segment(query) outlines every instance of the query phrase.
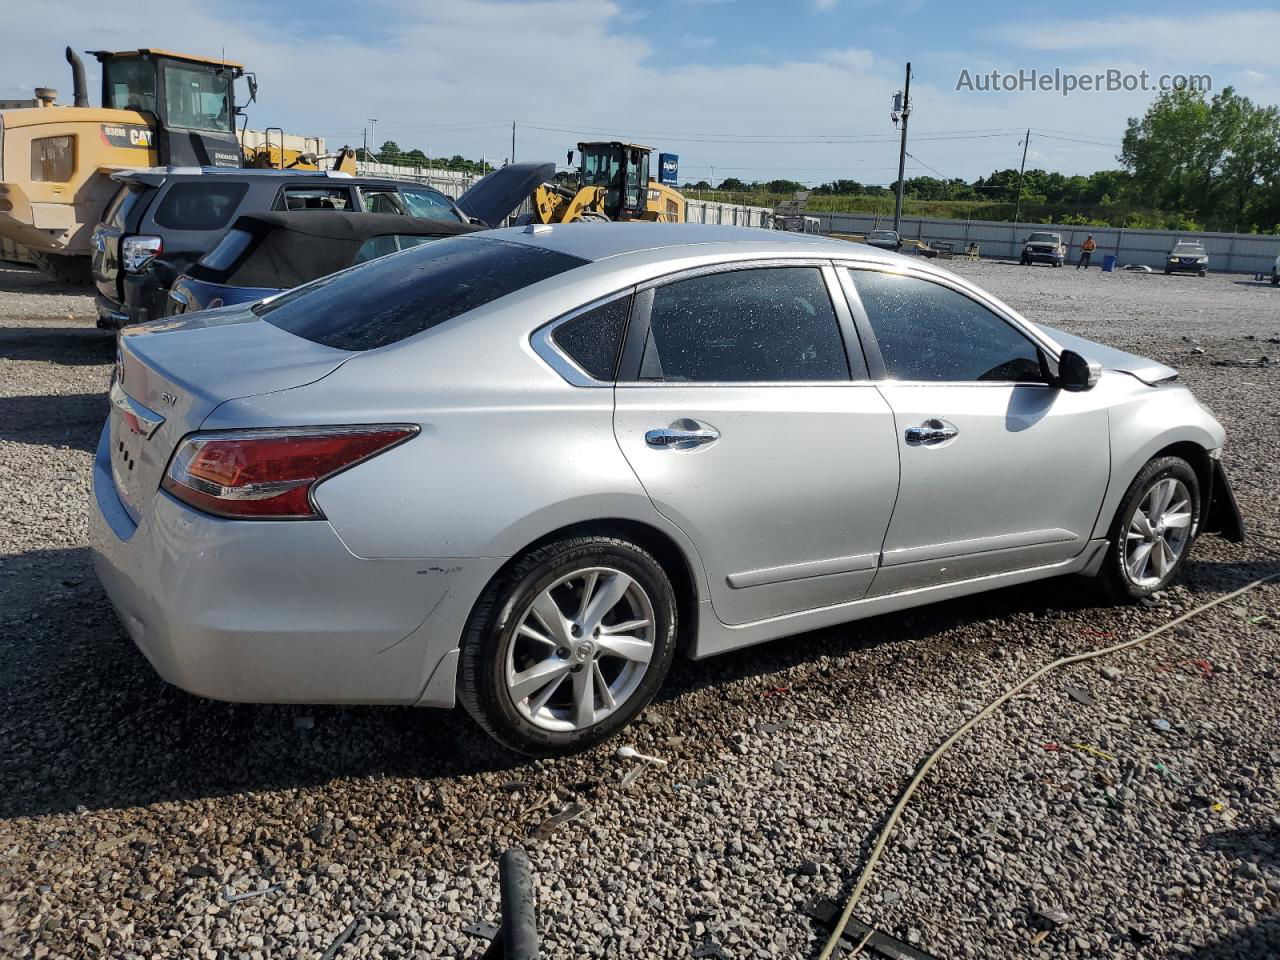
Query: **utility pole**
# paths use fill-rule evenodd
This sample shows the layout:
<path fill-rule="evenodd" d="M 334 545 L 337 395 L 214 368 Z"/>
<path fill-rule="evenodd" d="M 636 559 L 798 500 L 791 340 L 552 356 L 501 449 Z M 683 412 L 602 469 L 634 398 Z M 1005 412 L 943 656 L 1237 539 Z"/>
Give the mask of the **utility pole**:
<path fill-rule="evenodd" d="M 1019 220 L 1023 181 L 1026 159 L 1030 136 L 1029 128 L 1028 127 L 1022 144 L 1024 148 L 1020 167 L 1015 208 L 1015 217 L 1014 224 L 1016 233 L 1016 226 Z"/>
<path fill-rule="evenodd" d="M 515 164 L 516 156 L 516 121 L 513 120 L 512 125 L 512 139 L 511 162 Z"/>
<path fill-rule="evenodd" d="M 901 102 L 900 109 L 894 111 L 895 119 L 900 116 L 901 124 L 900 155 L 894 217 L 894 231 L 900 234 L 904 191 L 905 163 L 907 147 L 908 119 L 911 110 L 909 89 L 911 76 L 911 66 L 909 61 L 906 66 L 904 89 Z"/>
<path fill-rule="evenodd" d="M 370 130 L 369 139 L 373 141 L 376 149 L 376 126 L 377 118 L 367 118 L 370 125 Z M 366 160 L 368 160 L 369 156 L 366 143 Z"/>
<path fill-rule="evenodd" d="M 363 162 L 367 164 L 369 162 L 368 145 L 368 129 L 366 126 L 363 130 Z"/>

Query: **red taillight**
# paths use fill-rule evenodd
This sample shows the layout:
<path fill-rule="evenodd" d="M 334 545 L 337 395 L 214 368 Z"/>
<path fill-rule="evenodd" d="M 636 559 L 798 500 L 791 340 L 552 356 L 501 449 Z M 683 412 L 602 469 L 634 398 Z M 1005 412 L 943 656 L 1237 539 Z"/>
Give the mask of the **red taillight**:
<path fill-rule="evenodd" d="M 161 487 L 181 501 L 207 513 L 234 518 L 321 518 L 310 498 L 311 491 L 318 482 L 398 444 L 417 432 L 417 427 L 405 425 L 329 428 L 193 435 L 182 442 L 172 458 Z"/>

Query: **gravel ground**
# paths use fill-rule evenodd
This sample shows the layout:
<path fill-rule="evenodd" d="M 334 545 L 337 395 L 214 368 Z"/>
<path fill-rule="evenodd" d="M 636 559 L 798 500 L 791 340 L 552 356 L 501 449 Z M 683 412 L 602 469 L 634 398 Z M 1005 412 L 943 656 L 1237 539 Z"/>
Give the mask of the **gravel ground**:
<path fill-rule="evenodd" d="M 621 740 L 670 763 L 641 769 L 604 748 L 570 759 L 530 762 L 501 753 L 460 712 L 235 705 L 199 700 L 162 683 L 128 641 L 94 578 L 84 545 L 92 449 L 104 413 L 113 342 L 93 328 L 90 298 L 0 265 L 0 784 L 0 955 L 18 957 L 474 957 L 486 946 L 462 928 L 496 917 L 496 854 L 523 842 L 537 871 L 539 920 L 548 956 L 815 956 L 827 929 L 804 911 L 810 900 L 846 896 L 886 811 L 923 757 L 951 730 L 1010 684 L 1056 657 L 1129 638 L 1279 566 L 1280 541 L 1201 541 L 1182 583 L 1148 606 L 1106 608 L 1076 582 L 1044 582 L 793 638 L 678 668 L 647 715 Z M 1272 584 L 1219 607 L 1147 645 L 1048 676 L 979 727 L 928 776 L 894 835 L 857 915 L 935 956 L 1268 958 L 1280 951 L 1280 590 Z M 1275 500 L 1280 424 L 1277 369 L 1219 368 L 1213 360 L 1280 352 L 1280 291 L 1239 278 L 1086 273 L 985 262 L 954 266 L 1033 318 L 1174 364 L 1229 429 L 1227 466 L 1253 529 L 1280 536 Z"/>

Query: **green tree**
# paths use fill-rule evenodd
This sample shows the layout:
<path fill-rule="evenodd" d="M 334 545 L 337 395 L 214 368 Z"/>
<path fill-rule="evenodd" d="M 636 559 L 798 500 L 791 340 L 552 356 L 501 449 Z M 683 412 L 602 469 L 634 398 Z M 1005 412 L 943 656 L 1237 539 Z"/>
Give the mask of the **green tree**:
<path fill-rule="evenodd" d="M 385 163 L 394 163 L 401 157 L 401 149 L 395 141 L 389 140 L 384 142 L 377 152 L 378 159 Z"/>

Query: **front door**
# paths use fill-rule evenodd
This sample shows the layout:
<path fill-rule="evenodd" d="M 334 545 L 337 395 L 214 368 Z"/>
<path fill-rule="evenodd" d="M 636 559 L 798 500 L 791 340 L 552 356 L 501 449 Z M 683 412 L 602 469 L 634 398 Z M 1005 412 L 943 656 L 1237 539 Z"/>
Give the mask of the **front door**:
<path fill-rule="evenodd" d="M 715 615 L 724 622 L 735 625 L 862 598 L 872 580 L 897 489 L 898 457 L 890 409 L 875 385 L 866 380 L 860 353 L 845 350 L 853 329 L 837 317 L 828 286 L 836 281 L 832 269 L 813 265 L 735 269 L 679 279 L 653 290 L 638 379 L 616 386 L 615 433 L 623 452 L 659 512 L 680 527 L 696 545 L 707 574 Z"/>
<path fill-rule="evenodd" d="M 1070 393 L 1049 384 L 1040 349 L 1023 331 L 962 291 L 924 277 L 869 270 L 848 271 L 885 368 L 880 389 L 893 411 L 902 474 L 899 492 L 872 595 L 880 595 L 1065 561 L 1086 548 L 1109 477 L 1109 435 L 1107 407 L 1100 392 Z"/>

